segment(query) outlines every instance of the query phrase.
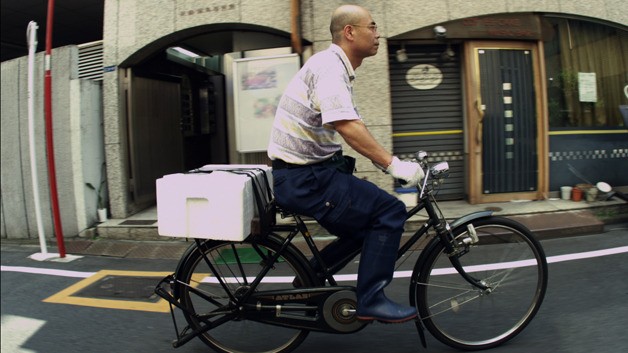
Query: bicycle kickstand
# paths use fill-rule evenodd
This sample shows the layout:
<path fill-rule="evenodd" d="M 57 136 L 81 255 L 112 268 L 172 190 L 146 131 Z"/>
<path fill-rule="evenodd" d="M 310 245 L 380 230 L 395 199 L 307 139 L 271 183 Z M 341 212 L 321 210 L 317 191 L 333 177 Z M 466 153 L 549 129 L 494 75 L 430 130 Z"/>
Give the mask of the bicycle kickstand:
<path fill-rule="evenodd" d="M 423 347 L 423 348 L 427 348 L 426 339 L 423 326 L 421 323 L 421 318 L 417 316 L 417 317 L 415 320 L 415 324 L 420 337 L 421 343 Z"/>

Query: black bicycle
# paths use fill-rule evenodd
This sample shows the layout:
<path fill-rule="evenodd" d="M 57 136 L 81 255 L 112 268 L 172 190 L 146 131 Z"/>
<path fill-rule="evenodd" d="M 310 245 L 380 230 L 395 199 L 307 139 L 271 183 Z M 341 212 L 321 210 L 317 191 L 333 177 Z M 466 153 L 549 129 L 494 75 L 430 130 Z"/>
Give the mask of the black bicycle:
<path fill-rule="evenodd" d="M 175 273 L 163 279 L 154 291 L 169 302 L 176 335 L 173 346 L 178 347 L 196 337 L 218 352 L 287 352 L 297 348 L 311 331 L 346 334 L 361 330 L 368 323 L 357 320 L 355 287 L 339 285 L 333 275 L 340 265 L 323 263 L 318 249 L 302 217 L 279 209 L 282 216 L 294 221 L 272 226 L 271 231 L 263 236 L 250 236 L 242 242 L 196 239 L 180 260 Z M 447 345 L 464 350 L 479 350 L 495 347 L 513 338 L 527 326 L 540 308 L 547 288 L 548 268 L 543 248 L 528 228 L 512 220 L 492 215 L 491 211 L 476 212 L 447 223 L 434 198 L 441 183 L 448 175 L 448 164 L 444 161 L 429 167 L 427 153 L 419 152 L 416 157 L 425 171 L 425 177 L 417 188 L 419 192 L 418 204 L 408 212 L 408 218 L 423 210 L 427 212 L 428 220 L 402 243 L 398 253 L 398 260 L 409 251 L 414 251 L 418 240 L 426 235 L 428 240 L 420 252 L 410 277 L 409 303 L 417 308 L 419 314 L 415 322 L 422 343 L 425 348 L 424 326 L 436 338 Z M 298 234 L 303 236 L 309 249 L 322 265 L 323 270 L 317 274 L 303 253 L 293 242 Z M 187 324 L 180 330 L 177 323 L 178 311 L 174 308 L 179 308 Z M 358 254 L 347 254 L 347 259 L 337 259 L 339 264 Z"/>

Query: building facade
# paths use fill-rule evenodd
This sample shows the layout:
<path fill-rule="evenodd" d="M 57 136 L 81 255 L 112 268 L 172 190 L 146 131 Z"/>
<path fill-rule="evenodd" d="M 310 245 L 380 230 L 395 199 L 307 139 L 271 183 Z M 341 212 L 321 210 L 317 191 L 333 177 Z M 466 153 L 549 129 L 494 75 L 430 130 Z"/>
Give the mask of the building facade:
<path fill-rule="evenodd" d="M 628 5 L 619 0 L 533 1 L 502 0 L 484 1 L 453 0 L 428 2 L 406 0 L 355 2 L 370 10 L 381 34 L 379 54 L 365 60 L 357 72 L 355 92 L 359 110 L 376 139 L 402 158 L 411 158 L 417 150 L 427 150 L 433 160 L 448 160 L 452 173 L 438 197 L 467 200 L 472 203 L 544 199 L 564 185 L 604 181 L 616 186 L 628 185 Z M 155 204 L 155 179 L 165 174 L 188 170 L 210 163 L 267 163 L 264 146 L 265 129 L 272 120 L 272 106 L 286 78 L 310 56 L 330 45 L 329 21 L 332 11 L 344 2 L 304 0 L 197 1 L 193 0 L 106 0 L 104 19 L 102 94 L 107 184 L 110 209 L 113 218 L 124 218 Z M 363 158 L 358 159 L 357 174 L 393 192 L 405 192 Z"/>

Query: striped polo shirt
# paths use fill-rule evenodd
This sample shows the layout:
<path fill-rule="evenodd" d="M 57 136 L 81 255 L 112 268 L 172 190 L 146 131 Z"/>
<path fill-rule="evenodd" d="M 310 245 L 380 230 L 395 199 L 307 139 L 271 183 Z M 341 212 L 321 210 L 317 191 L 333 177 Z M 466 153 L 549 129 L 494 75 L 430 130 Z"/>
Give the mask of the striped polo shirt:
<path fill-rule="evenodd" d="M 268 150 L 268 155 L 272 160 L 279 159 L 292 164 L 310 164 L 320 162 L 331 157 L 334 153 L 342 149 L 341 140 L 331 123 L 335 121 L 361 119 L 353 100 L 352 87 L 355 73 L 344 51 L 338 45 L 332 44 L 329 48 L 312 56 L 289 83 L 278 105 L 271 134 Z"/>

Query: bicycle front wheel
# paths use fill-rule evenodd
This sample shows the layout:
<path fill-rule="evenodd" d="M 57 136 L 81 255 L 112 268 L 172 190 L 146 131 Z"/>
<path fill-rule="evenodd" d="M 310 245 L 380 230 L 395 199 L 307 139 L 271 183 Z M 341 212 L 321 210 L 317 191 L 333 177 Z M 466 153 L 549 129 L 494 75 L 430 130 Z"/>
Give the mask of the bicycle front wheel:
<path fill-rule="evenodd" d="M 176 295 L 184 306 L 192 310 L 195 314 L 183 313 L 192 330 L 202 326 L 203 319 L 212 321 L 215 326 L 198 337 L 217 352 L 233 353 L 274 352 L 289 352 L 298 346 L 306 337 L 310 331 L 270 325 L 247 319 L 247 312 L 238 304 L 238 300 L 249 291 L 251 284 L 267 264 L 265 260 L 278 252 L 281 246 L 281 241 L 271 234 L 266 238 L 256 242 L 255 246 L 249 243 L 236 243 L 210 240 L 203 243 L 201 249 L 197 248 L 181 266 L 177 279 Z M 258 285 L 255 291 L 261 291 L 294 288 L 295 278 L 306 287 L 312 285 L 312 275 L 306 266 L 305 259 L 290 245 L 283 253 Z"/>
<path fill-rule="evenodd" d="M 497 217 L 490 217 L 472 221 L 453 230 L 453 235 L 457 239 L 459 255 L 453 256 L 459 260 L 466 273 L 488 288 L 481 289 L 469 283 L 452 267 L 452 263 L 442 244 L 438 243 L 428 255 L 425 262 L 416 269 L 415 298 L 423 322 L 432 335 L 442 342 L 457 349 L 476 350 L 491 348 L 506 342 L 521 332 L 537 313 L 546 292 L 548 271 L 544 252 L 540 244 L 526 227 L 509 219 Z M 475 244 L 469 244 L 476 235 L 478 240 Z"/>

